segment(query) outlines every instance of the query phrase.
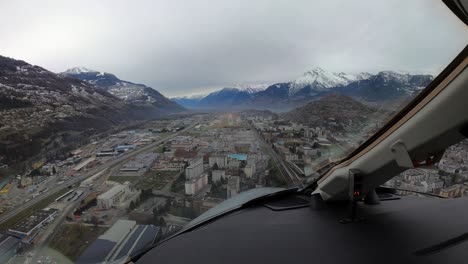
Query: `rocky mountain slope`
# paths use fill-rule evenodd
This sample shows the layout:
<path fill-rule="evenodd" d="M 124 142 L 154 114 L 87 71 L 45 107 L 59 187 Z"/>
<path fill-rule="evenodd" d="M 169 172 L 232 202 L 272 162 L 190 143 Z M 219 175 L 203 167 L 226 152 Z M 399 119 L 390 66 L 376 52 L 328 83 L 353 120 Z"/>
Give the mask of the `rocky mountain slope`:
<path fill-rule="evenodd" d="M 22 61 L 0 56 L 0 164 L 7 164 L 11 166 L 19 163 L 24 164 L 40 159 L 53 159 L 64 155 L 75 145 L 87 140 L 93 135 L 106 131 L 113 127 L 138 119 L 144 119 L 149 117 L 146 112 L 146 107 L 130 105 L 117 97 L 85 81 L 58 75 L 38 66 L 34 66 Z"/>
<path fill-rule="evenodd" d="M 156 113 L 161 112 L 159 113 L 175 112 L 185 110 L 175 102 L 167 98 L 156 90 L 142 84 L 137 84 L 127 81 L 121 80 L 114 75 L 109 73 L 94 71 L 96 70 L 90 70 L 83 67 L 75 67 L 59 74 L 61 75 L 86 81 L 103 90 L 121 99 L 126 103 L 138 106 L 144 106 L 148 108 L 147 111 Z"/>

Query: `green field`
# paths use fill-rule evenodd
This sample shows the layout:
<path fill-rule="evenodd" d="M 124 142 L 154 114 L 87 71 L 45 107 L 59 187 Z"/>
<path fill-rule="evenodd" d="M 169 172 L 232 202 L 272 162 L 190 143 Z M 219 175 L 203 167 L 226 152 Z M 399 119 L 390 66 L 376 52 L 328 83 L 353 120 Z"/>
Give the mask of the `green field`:
<path fill-rule="evenodd" d="M 179 172 L 177 171 L 165 171 L 151 170 L 142 177 L 135 186 L 140 189 L 149 189 L 160 190 L 174 178 Z"/>
<path fill-rule="evenodd" d="M 107 229 L 106 227 L 99 227 L 87 226 L 80 224 L 66 224 L 61 227 L 56 233 L 50 242 L 49 247 L 53 248 L 69 258 L 73 261 L 76 261 L 79 256 L 86 250 L 86 248 L 98 238 L 98 236 L 102 235 Z"/>
<path fill-rule="evenodd" d="M 50 195 L 39 202 L 35 204 L 20 212 L 13 217 L 1 223 L 0 224 L 0 230 L 3 231 L 7 230 L 7 229 L 15 224 L 20 221 L 20 220 L 29 216 L 35 211 L 46 207 L 50 204 L 55 201 L 55 199 L 62 195 L 63 194 L 69 190 L 66 188 Z"/>
<path fill-rule="evenodd" d="M 161 145 L 157 147 L 155 151 L 157 153 L 163 153 L 164 146 L 162 145 Z"/>

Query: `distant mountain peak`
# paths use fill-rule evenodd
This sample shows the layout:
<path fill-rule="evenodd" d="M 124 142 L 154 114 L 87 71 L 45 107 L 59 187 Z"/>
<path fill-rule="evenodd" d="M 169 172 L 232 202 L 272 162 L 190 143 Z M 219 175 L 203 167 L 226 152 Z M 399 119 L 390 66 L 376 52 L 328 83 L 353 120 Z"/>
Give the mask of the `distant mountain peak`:
<path fill-rule="evenodd" d="M 262 83 L 253 83 L 255 84 L 249 83 L 236 83 L 231 87 L 235 88 L 239 89 L 239 90 L 248 92 L 249 93 L 254 93 L 265 90 L 269 85 L 270 84 Z"/>
<path fill-rule="evenodd" d="M 304 74 L 304 75 L 311 74 L 321 74 L 326 72 L 327 71 L 322 68 L 318 66 L 310 70 L 305 73 Z"/>
<path fill-rule="evenodd" d="M 81 67 L 74 67 L 66 70 L 64 73 L 71 74 L 76 74 L 85 73 L 96 72 L 98 71 L 88 69 L 88 68 L 83 67 L 79 66 Z"/>
<path fill-rule="evenodd" d="M 354 81 L 363 79 L 367 78 L 372 75 L 368 73 L 353 74 L 349 74 L 342 72 L 338 73 L 327 71 L 320 67 L 316 67 L 306 72 L 300 77 L 293 81 L 289 93 L 291 96 L 299 92 L 303 89 L 307 87 L 312 91 L 321 92 L 331 88 L 337 87 L 344 86 Z"/>

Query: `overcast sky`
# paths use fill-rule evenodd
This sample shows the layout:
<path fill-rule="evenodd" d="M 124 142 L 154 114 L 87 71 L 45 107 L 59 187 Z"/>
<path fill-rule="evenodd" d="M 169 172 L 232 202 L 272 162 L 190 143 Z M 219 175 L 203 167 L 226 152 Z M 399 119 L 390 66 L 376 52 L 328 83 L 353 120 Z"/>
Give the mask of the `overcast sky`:
<path fill-rule="evenodd" d="M 75 1 L 43 1 L 1 0 L 0 5 L 0 15 L 2 22 L 0 26 L 0 54 L 29 62 L 58 73 L 76 65 L 116 74 L 121 79 L 148 85 L 168 96 L 180 96 L 208 91 L 238 82 L 247 83 L 271 83 L 295 79 L 307 70 L 319 66 L 327 70 L 349 72 L 389 70 L 401 70 L 415 72 L 437 72 L 452 60 L 468 42 L 467 28 L 439 1 L 425 0 L 314 1 L 234 0 L 190 1 L 186 0 L 148 1 L 85 0 Z"/>

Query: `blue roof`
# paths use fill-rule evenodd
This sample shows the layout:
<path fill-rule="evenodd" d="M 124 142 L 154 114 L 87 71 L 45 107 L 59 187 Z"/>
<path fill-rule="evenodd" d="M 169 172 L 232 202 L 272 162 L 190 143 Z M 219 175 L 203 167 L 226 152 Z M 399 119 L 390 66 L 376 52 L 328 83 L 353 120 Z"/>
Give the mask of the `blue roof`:
<path fill-rule="evenodd" d="M 242 161 L 247 160 L 247 155 L 243 154 L 229 154 L 229 158 L 234 159 L 238 159 L 236 160 Z"/>
<path fill-rule="evenodd" d="M 103 262 L 107 256 L 117 243 L 108 240 L 102 239 L 98 239 L 90 245 L 82 254 L 75 263 L 79 264 L 83 264 L 96 263 Z"/>
<path fill-rule="evenodd" d="M 138 253 L 142 250 L 148 247 L 153 244 L 160 230 L 160 228 L 155 226 L 148 226 L 138 241 L 134 249 L 130 254 L 132 257 Z"/>
<path fill-rule="evenodd" d="M 136 148 L 136 145 L 120 145 L 114 148 L 118 149 L 125 149 Z"/>
<path fill-rule="evenodd" d="M 0 263 L 8 263 L 11 257 L 15 255 L 17 251 L 18 245 L 20 243 L 20 239 L 10 236 L 7 237 L 2 235 L 2 237 L 0 237 Z"/>
<path fill-rule="evenodd" d="M 133 257 L 135 255 L 139 252 L 153 244 L 159 232 L 160 228 L 152 225 L 138 225 L 135 230 L 118 253 L 114 259 L 117 260 L 127 256 Z"/>
<path fill-rule="evenodd" d="M 116 257 L 116 259 L 119 259 L 125 256 L 131 255 L 129 254 L 132 252 L 130 252 L 137 239 L 140 235 L 142 231 L 144 228 L 144 226 L 140 225 L 139 224 L 133 233 L 122 248 L 118 253 Z"/>

